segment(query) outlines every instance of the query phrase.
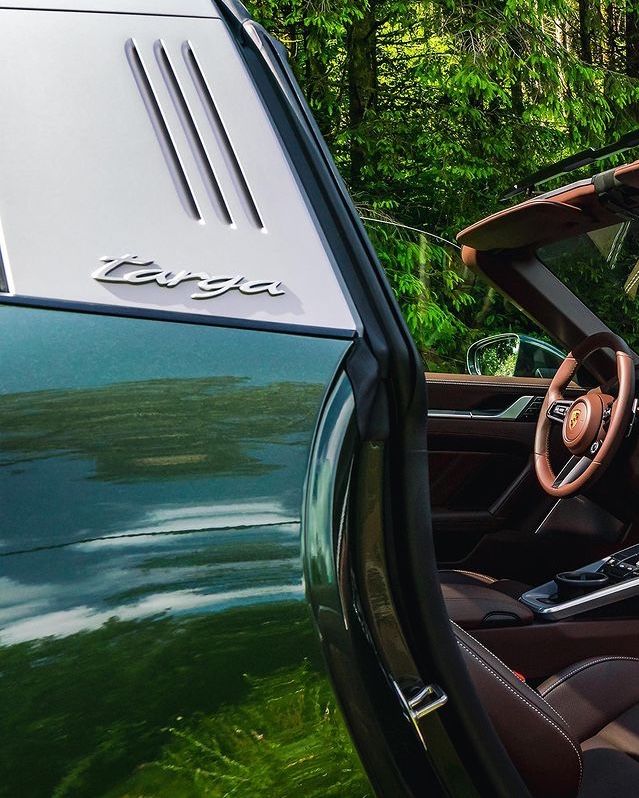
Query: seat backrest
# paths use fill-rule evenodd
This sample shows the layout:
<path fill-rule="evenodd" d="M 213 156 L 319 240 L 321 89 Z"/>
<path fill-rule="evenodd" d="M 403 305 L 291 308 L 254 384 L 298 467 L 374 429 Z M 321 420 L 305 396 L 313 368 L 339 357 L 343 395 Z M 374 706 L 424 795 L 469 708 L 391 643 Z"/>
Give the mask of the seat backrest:
<path fill-rule="evenodd" d="M 479 697 L 498 735 L 534 798 L 574 798 L 578 792 L 582 775 L 582 759 L 579 745 L 572 737 L 565 721 L 536 691 L 519 679 L 511 669 L 468 633 L 453 623 L 453 627 L 462 654 Z"/>

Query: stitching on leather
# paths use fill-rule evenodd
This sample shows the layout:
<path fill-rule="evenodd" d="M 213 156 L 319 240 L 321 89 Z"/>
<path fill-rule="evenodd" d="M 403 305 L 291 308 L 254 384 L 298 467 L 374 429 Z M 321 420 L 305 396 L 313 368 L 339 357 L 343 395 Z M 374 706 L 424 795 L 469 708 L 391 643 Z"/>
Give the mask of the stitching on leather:
<path fill-rule="evenodd" d="M 518 678 L 519 689 L 523 691 L 528 690 L 535 698 L 539 698 L 565 725 L 568 729 L 570 726 L 564 717 L 535 690 L 525 682 L 521 682 Z M 499 662 L 504 668 L 515 676 L 515 675 L 511 668 L 508 666 L 498 657 L 475 638 L 467 632 L 465 633 L 490 656 Z"/>
<path fill-rule="evenodd" d="M 428 377 L 427 374 L 426 379 L 427 383 L 440 386 L 457 385 L 484 387 L 498 387 L 511 389 L 516 388 L 522 389 L 527 388 L 531 390 L 543 390 L 549 387 L 550 382 L 546 385 L 543 384 L 537 385 L 530 383 L 522 383 L 515 380 L 511 383 L 484 382 L 476 381 L 447 380 L 445 379 Z M 576 392 L 582 390 L 578 387 L 571 387 L 569 384 L 564 390 Z M 571 375 L 571 380 L 576 370 L 576 366 Z"/>
<path fill-rule="evenodd" d="M 515 675 L 512 669 L 507 665 L 496 655 L 466 630 L 462 629 L 456 622 L 451 620 L 451 623 L 473 640 L 478 646 L 507 670 Z M 536 698 L 540 698 L 543 702 L 568 728 L 570 726 L 564 717 L 560 714 L 558 710 L 546 701 L 542 695 L 524 682 L 520 682 L 521 687 L 520 689 L 529 691 Z"/>
<path fill-rule="evenodd" d="M 592 666 L 606 662 L 613 661 L 628 661 L 639 662 L 639 658 L 627 656 L 611 656 L 607 657 L 602 657 L 595 660 L 584 663 L 565 674 L 555 682 L 551 683 L 549 687 L 545 689 L 543 693 L 539 693 L 542 698 L 546 696 L 552 691 L 573 676 L 581 672 L 586 670 Z"/>
<path fill-rule="evenodd" d="M 554 476 L 552 465 L 550 459 L 550 444 L 551 428 L 550 423 L 548 423 L 546 435 L 546 441 L 544 449 L 544 453 L 546 461 L 550 470 L 551 475 Z"/>
<path fill-rule="evenodd" d="M 577 756 L 579 768 L 579 783 L 581 783 L 583 772 L 582 759 L 578 749 L 566 732 L 557 724 L 512 687 L 492 668 L 459 639 L 456 642 L 463 648 L 491 675 L 499 681 L 514 695 L 523 702 L 556 730 L 569 744 Z"/>
<path fill-rule="evenodd" d="M 461 628 L 455 621 L 451 620 L 451 623 L 459 629 L 474 641 L 479 647 L 485 651 L 496 660 L 505 668 L 512 673 L 512 669 L 508 666 L 497 656 L 471 634 L 467 631 Z"/>
<path fill-rule="evenodd" d="M 466 630 L 462 629 L 455 621 L 451 620 L 452 624 L 469 637 L 482 649 L 486 652 L 496 660 L 507 670 L 512 673 L 512 669 L 508 666 L 496 655 L 491 651 L 471 634 Z"/>
<path fill-rule="evenodd" d="M 488 584 L 492 584 L 499 580 L 486 575 L 475 572 L 459 569 L 445 569 L 444 572 L 458 573 L 462 574 L 476 577 L 480 579 Z"/>
<path fill-rule="evenodd" d="M 514 382 L 510 384 L 506 383 L 493 383 L 481 382 L 461 381 L 437 380 L 427 379 L 427 382 L 437 385 L 458 385 L 484 387 L 497 387 L 513 389 L 516 388 L 529 388 L 532 390 L 538 390 L 547 387 L 542 385 L 538 386 Z"/>

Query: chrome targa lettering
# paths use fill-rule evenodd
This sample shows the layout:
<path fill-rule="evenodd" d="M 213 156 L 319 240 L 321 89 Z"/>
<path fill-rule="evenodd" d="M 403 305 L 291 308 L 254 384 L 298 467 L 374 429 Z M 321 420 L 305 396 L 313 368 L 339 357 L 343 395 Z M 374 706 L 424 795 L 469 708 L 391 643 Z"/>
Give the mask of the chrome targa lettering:
<path fill-rule="evenodd" d="M 186 270 L 174 271 L 162 269 L 153 259 L 143 259 L 135 255 L 126 255 L 119 257 L 104 257 L 100 259 L 104 265 L 92 273 L 92 278 L 100 282 L 134 285 L 154 283 L 163 288 L 174 288 L 187 281 L 197 281 L 198 292 L 190 294 L 193 300 L 209 299 L 221 296 L 234 289 L 245 295 L 266 294 L 275 297 L 286 293 L 280 288 L 281 282 L 270 280 L 248 280 L 242 275 L 212 275 L 206 272 L 191 272 Z M 131 269 L 124 269 L 132 266 L 137 268 Z"/>

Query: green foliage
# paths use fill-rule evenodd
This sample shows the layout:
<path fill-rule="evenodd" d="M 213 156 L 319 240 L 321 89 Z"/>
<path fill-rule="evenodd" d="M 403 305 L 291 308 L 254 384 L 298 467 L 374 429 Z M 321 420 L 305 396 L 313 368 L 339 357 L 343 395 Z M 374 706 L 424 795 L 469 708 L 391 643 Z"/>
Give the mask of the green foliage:
<path fill-rule="evenodd" d="M 493 341 L 491 346 L 485 348 L 481 355 L 481 373 L 496 376 L 514 376 L 516 372 L 519 346 L 514 346 L 511 341 Z"/>
<path fill-rule="evenodd" d="M 305 604 L 293 603 L 230 610 L 211 616 L 178 619 L 159 616 L 144 622 L 110 621 L 97 630 L 0 648 L 0 737 L 4 740 L 0 757 L 0 797 L 45 798 L 126 798 L 193 798 L 221 796 L 287 798 L 294 795 L 360 798 L 371 795 L 325 676 L 319 652 L 311 663 L 302 658 L 318 648 Z"/>
<path fill-rule="evenodd" d="M 407 230 L 393 223 L 384 215 L 367 211 L 364 215 L 369 233 L 388 276 L 413 337 L 422 353 L 426 369 L 433 371 L 463 372 L 466 367 L 465 352 L 472 342 L 489 334 L 509 331 L 534 335 L 543 338 L 543 333 L 510 303 L 478 279 L 461 261 L 458 249 L 413 230 Z"/>
<path fill-rule="evenodd" d="M 462 317 L 464 309 L 473 306 L 476 300 L 467 281 L 468 276 L 460 261 L 448 250 L 429 241 L 426 236 L 412 233 L 383 223 L 368 222 L 368 230 L 397 297 L 412 335 L 425 355 L 428 368 L 435 369 L 446 360 L 452 370 L 458 370 L 455 366 L 463 367 L 462 363 L 454 363 L 458 340 L 473 337 Z"/>
<path fill-rule="evenodd" d="M 498 208 L 497 198 L 523 175 L 583 147 L 602 144 L 636 126 L 639 118 L 639 43 L 629 40 L 633 12 L 619 0 L 602 3 L 595 0 L 446 0 L 287 0 L 250 0 L 249 8 L 287 47 L 293 67 L 343 175 L 364 215 L 383 218 L 452 238 L 460 229 Z M 419 238 L 376 225 L 369 229 L 413 334 L 429 368 L 459 370 L 465 344 L 491 332 L 513 331 L 539 335 L 535 327 L 486 287 L 473 283 L 448 253 Z M 579 5 L 588 12 L 580 19 Z"/>
<path fill-rule="evenodd" d="M 251 449 L 267 441 L 291 445 L 299 442 L 299 433 L 313 422 L 322 386 L 295 382 L 253 386 L 248 379 L 232 377 L 209 378 L 152 380 L 77 390 L 51 390 L 25 394 L 15 393 L 0 397 L 0 429 L 12 431 L 2 436 L 3 462 L 7 466 L 18 462 L 26 456 L 33 458 L 72 453 L 94 458 L 97 479 L 120 482 L 217 474 L 261 474 L 273 468 L 256 457 Z M 245 417 L 259 419 L 259 423 L 247 430 Z M 140 430 L 153 426 L 154 436 L 141 434 Z M 73 425 L 60 424 L 60 418 L 74 418 Z M 238 417 L 237 406 L 244 408 L 244 415 Z"/>
<path fill-rule="evenodd" d="M 146 797 L 169 798 L 292 798 L 372 798 L 372 792 L 363 774 L 327 681 L 306 664 L 267 678 L 247 679 L 250 690 L 244 703 L 225 707 L 216 714 L 189 721 L 179 717 L 169 731 L 172 738 L 157 761 L 146 765 L 128 782 L 110 793 L 108 798 Z"/>

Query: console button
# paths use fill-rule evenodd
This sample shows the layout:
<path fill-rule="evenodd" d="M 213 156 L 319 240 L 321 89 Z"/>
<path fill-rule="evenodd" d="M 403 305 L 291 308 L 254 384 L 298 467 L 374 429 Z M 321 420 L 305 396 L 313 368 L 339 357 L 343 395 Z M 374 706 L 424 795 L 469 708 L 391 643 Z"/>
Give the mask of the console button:
<path fill-rule="evenodd" d="M 606 566 L 606 573 L 615 577 L 619 578 L 623 578 L 628 574 L 621 564 L 618 564 L 614 566 Z"/>

